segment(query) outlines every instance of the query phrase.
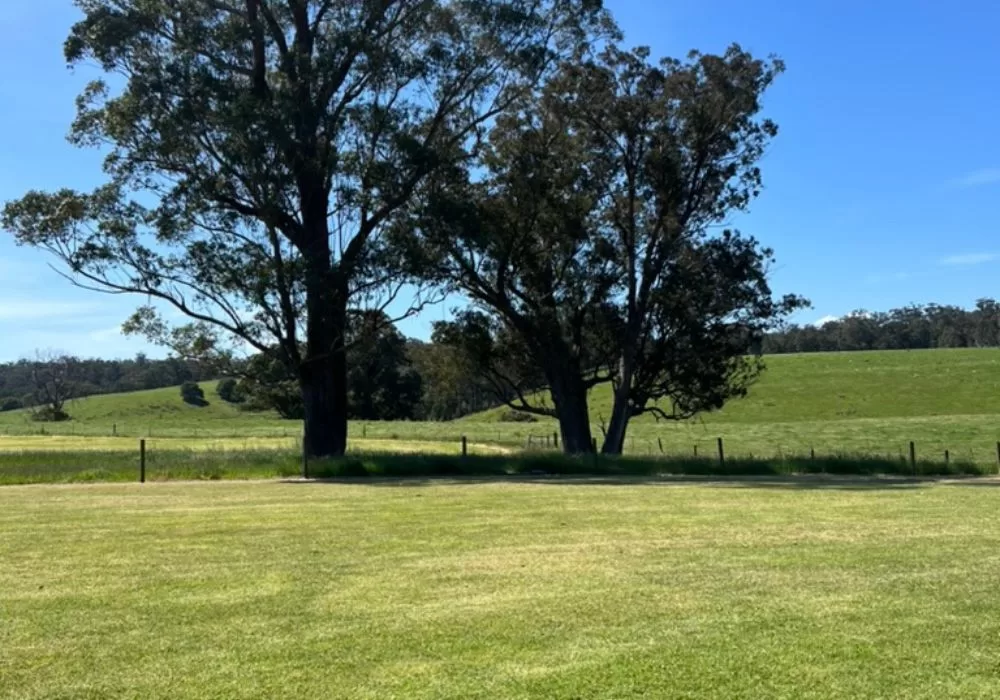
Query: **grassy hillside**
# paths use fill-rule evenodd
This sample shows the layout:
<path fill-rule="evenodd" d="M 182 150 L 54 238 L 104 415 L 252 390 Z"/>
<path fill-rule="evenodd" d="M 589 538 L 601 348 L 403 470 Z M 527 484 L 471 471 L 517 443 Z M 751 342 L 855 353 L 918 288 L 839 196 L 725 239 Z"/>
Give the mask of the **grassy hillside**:
<path fill-rule="evenodd" d="M 193 435 L 213 433 L 252 436 L 258 434 L 280 434 L 283 429 L 291 436 L 299 432 L 298 423 L 280 420 L 275 414 L 245 412 L 219 398 L 215 391 L 216 382 L 205 382 L 201 384 L 208 405 L 192 406 L 182 400 L 178 387 L 173 387 L 128 393 L 100 395 L 73 400 L 65 407 L 72 419 L 64 423 L 39 423 L 32 421 L 28 411 L 16 411 L 0 413 L 0 430 L 12 433 L 45 431 L 55 434 L 92 434 L 110 435 L 114 429 L 119 435 Z"/>
<path fill-rule="evenodd" d="M 721 411 L 702 416 L 698 419 L 707 423 L 767 424 L 781 422 L 898 418 L 929 416 L 988 415 L 1000 413 L 1000 349 L 937 349 L 929 350 L 797 354 L 766 357 L 767 370 L 745 399 L 731 402 Z M 610 413 L 611 387 L 604 384 L 593 391 L 590 400 L 591 418 L 596 424 Z M 496 409 L 462 419 L 469 422 L 497 421 L 504 409 Z M 652 416 L 643 416 L 640 421 L 653 421 Z"/>
<path fill-rule="evenodd" d="M 717 437 L 724 437 L 728 455 L 763 457 L 809 454 L 812 449 L 823 455 L 868 455 L 897 458 L 907 452 L 909 440 L 916 440 L 920 458 L 941 459 L 947 449 L 952 459 L 997 465 L 996 443 L 1000 438 L 1000 349 L 979 350 L 942 350 L 774 356 L 768 359 L 769 368 L 747 398 L 730 403 L 724 410 L 682 423 L 657 422 L 648 416 L 635 421 L 630 430 L 625 452 L 635 455 L 690 455 L 697 449 L 702 456 L 715 453 Z M 226 447 L 256 439 L 252 446 L 288 448 L 301 432 L 301 422 L 283 420 L 272 414 L 245 413 L 219 399 L 213 382 L 203 384 L 208 406 L 186 406 L 176 388 L 77 399 L 67 408 L 74 420 L 59 424 L 34 423 L 26 412 L 0 413 L 0 452 L 36 451 L 14 437 L 39 434 L 73 436 L 184 438 L 193 448 L 218 447 L 218 440 L 231 439 Z M 532 423 L 501 422 L 498 409 L 448 423 L 395 422 L 373 423 L 355 422 L 349 427 L 353 446 L 377 439 L 411 452 L 415 443 L 437 443 L 434 451 L 456 451 L 464 434 L 474 445 L 543 446 L 557 428 L 551 419 Z M 600 417 L 609 415 L 609 387 L 601 387 L 594 391 L 590 408 L 596 435 L 600 435 Z M 37 449 L 69 449 L 80 442 L 41 441 Z"/>

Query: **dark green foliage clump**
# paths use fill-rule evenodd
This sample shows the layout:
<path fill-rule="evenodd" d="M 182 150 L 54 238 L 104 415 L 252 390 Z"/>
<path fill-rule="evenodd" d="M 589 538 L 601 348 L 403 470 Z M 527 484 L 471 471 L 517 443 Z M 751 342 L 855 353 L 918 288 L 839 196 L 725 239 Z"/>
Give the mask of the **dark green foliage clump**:
<path fill-rule="evenodd" d="M 234 378 L 226 378 L 219 381 L 216 388 L 216 392 L 220 398 L 228 403 L 243 403 L 246 398 L 240 388 L 238 381 Z"/>
<path fill-rule="evenodd" d="M 21 399 L 10 397 L 0 401 L 0 412 L 16 410 L 23 408 L 24 404 Z"/>
<path fill-rule="evenodd" d="M 192 405 L 199 406 L 208 405 L 204 397 L 204 392 L 199 385 L 195 382 L 188 381 L 183 383 L 180 388 L 180 393 L 185 403 Z"/>

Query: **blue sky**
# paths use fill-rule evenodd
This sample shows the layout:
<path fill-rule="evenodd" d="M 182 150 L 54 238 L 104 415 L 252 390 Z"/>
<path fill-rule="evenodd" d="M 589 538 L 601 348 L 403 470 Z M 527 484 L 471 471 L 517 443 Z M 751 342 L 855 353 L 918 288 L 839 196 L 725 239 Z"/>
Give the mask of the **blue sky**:
<path fill-rule="evenodd" d="M 766 190 L 749 215 L 734 223 L 775 249 L 778 261 L 772 277 L 775 291 L 803 293 L 815 304 L 796 319 L 804 323 L 862 308 L 879 310 L 910 303 L 936 302 L 971 306 L 978 297 L 999 296 L 1000 230 L 994 207 L 1000 200 L 1000 142 L 993 136 L 1000 119 L 1000 54 L 996 50 L 996 29 L 1000 24 L 1000 3 L 983 0 L 852 0 L 797 2 L 790 0 L 607 0 L 631 43 L 651 45 L 655 55 L 681 55 L 691 48 L 718 52 L 734 40 L 758 54 L 777 53 L 789 67 L 766 98 L 766 111 L 782 128 L 763 164 Z M 68 0 L 0 1 L 0 155 L 0 201 L 18 197 L 28 188 L 92 187 L 102 180 L 98 154 L 72 148 L 64 138 L 73 115 L 73 100 L 89 75 L 65 68 L 60 46 L 77 14 Z M 73 288 L 50 269 L 44 253 L 14 247 L 9 235 L 0 232 L 0 361 L 29 355 L 37 348 L 54 348 L 85 356 L 129 356 L 140 350 L 163 354 L 117 332 L 120 324 L 139 300 L 94 294 Z M 423 337 L 446 310 L 437 307 L 403 325 L 404 332 Z"/>

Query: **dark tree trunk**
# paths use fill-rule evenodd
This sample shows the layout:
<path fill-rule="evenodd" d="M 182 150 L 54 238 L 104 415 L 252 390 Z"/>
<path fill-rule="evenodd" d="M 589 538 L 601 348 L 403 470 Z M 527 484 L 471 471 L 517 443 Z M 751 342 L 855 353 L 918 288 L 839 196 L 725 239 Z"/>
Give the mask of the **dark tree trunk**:
<path fill-rule="evenodd" d="M 611 415 L 601 452 L 607 455 L 622 455 L 628 424 L 631 417 L 630 394 L 633 376 L 633 368 L 630 361 L 622 359 L 619 365 L 617 386 L 613 394 L 613 403 Z"/>
<path fill-rule="evenodd" d="M 304 412 L 304 448 L 307 456 L 320 458 L 344 456 L 347 445 L 347 365 L 345 343 L 347 316 L 347 285 L 339 276 L 330 274 L 328 263 L 326 271 L 314 270 L 307 277 L 307 300 L 306 353 L 300 371 L 300 379 Z"/>
<path fill-rule="evenodd" d="M 626 393 L 623 398 L 619 398 L 619 392 L 615 392 L 613 408 L 601 452 L 607 455 L 622 455 L 630 414 Z"/>
<path fill-rule="evenodd" d="M 552 395 L 557 414 L 564 454 L 586 454 L 594 452 L 590 423 L 586 388 L 580 377 L 580 373 L 565 367 L 552 369 L 549 374 Z"/>

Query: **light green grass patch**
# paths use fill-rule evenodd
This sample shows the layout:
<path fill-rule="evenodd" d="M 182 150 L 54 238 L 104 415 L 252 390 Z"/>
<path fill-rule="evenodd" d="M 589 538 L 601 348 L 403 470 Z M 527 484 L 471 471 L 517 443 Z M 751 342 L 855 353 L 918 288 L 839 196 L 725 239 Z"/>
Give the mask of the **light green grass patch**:
<path fill-rule="evenodd" d="M 994 592 L 1000 566 L 996 481 L 922 487 L 896 481 L 748 480 L 707 485 L 639 485 L 626 479 L 612 484 L 501 483 L 329 485 L 239 483 L 12 487 L 0 489 L 0 697 L 16 698 L 71 697 L 218 698 L 661 698 L 921 698 L 996 697 L 1000 689 L 992 647 L 1000 630 L 1000 601 Z"/>
<path fill-rule="evenodd" d="M 138 452 L 139 440 L 134 438 L 81 436 L 0 436 L 0 453 L 63 452 Z M 144 439 L 148 455 L 156 450 L 169 451 L 189 450 L 198 452 L 221 451 L 248 451 L 277 450 L 292 452 L 301 449 L 301 443 L 298 439 L 286 438 L 249 437 L 245 438 L 158 438 Z M 461 445 L 459 441 L 360 439 L 352 439 L 350 451 L 364 454 L 371 453 L 420 454 L 461 454 Z M 502 445 L 467 443 L 467 451 L 472 454 L 509 454 L 514 451 Z"/>

